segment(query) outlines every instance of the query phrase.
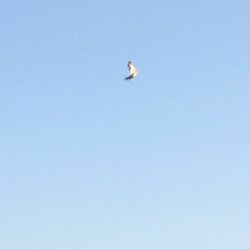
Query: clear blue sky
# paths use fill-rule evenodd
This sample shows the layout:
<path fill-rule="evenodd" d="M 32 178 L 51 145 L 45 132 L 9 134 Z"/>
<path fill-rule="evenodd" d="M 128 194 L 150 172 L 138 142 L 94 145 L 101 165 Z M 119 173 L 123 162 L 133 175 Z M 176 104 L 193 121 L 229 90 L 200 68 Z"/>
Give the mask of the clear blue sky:
<path fill-rule="evenodd" d="M 0 48 L 0 107 L 0 160 L 0 248 L 250 248 L 250 14 L 250 1 L 89 1 L 1 0 L 0 5 Z M 128 83 L 123 80 L 128 73 L 127 60 L 132 60 L 139 70 L 139 76 Z"/>

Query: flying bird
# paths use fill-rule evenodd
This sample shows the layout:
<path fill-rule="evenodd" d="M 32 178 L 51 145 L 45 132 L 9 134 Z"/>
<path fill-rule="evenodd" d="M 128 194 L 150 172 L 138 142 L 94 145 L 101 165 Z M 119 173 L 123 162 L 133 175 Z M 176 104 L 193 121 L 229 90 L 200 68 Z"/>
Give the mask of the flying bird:
<path fill-rule="evenodd" d="M 128 61 L 128 66 L 127 64 L 130 74 L 129 76 L 124 79 L 126 80 L 130 80 L 137 76 L 138 72 L 137 68 L 133 65 L 131 61 Z"/>

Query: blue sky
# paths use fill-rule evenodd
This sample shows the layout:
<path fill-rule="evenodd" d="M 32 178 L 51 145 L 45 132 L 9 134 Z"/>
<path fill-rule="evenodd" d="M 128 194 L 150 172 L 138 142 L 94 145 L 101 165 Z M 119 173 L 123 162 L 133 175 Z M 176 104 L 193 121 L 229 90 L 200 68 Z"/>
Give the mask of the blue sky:
<path fill-rule="evenodd" d="M 0 5 L 1 52 L 0 61 L 0 103 L 1 107 L 0 132 L 0 206 L 0 248 L 250 248 L 250 73 L 249 69 L 250 47 L 250 1 L 244 1 L 56 1 L 36 0 L 14 1 L 1 0 Z M 127 60 L 132 60 L 140 72 L 137 78 L 129 82 L 123 80 L 128 73 Z"/>

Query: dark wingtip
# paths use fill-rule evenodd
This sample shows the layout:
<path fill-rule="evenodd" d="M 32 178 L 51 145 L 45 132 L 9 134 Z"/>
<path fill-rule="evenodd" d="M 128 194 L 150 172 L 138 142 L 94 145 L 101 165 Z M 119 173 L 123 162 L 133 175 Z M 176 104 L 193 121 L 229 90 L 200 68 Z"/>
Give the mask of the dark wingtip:
<path fill-rule="evenodd" d="M 126 77 L 125 79 L 126 81 L 129 80 L 133 79 L 133 76 L 129 75 L 131 76 Z"/>

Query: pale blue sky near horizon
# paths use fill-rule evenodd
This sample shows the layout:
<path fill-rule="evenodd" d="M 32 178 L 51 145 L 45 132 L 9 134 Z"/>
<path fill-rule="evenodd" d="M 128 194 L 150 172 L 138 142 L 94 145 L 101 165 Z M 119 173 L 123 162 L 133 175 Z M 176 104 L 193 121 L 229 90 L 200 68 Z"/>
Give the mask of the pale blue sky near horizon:
<path fill-rule="evenodd" d="M 0 103 L 1 107 L 0 132 L 0 207 L 0 248 L 202 248 L 250 248 L 250 13 L 250 1 L 95 1 L 1 0 L 0 5 L 0 48 Z M 130 59 L 139 69 L 139 76 L 128 83 L 123 80 L 128 74 L 127 63 Z"/>

